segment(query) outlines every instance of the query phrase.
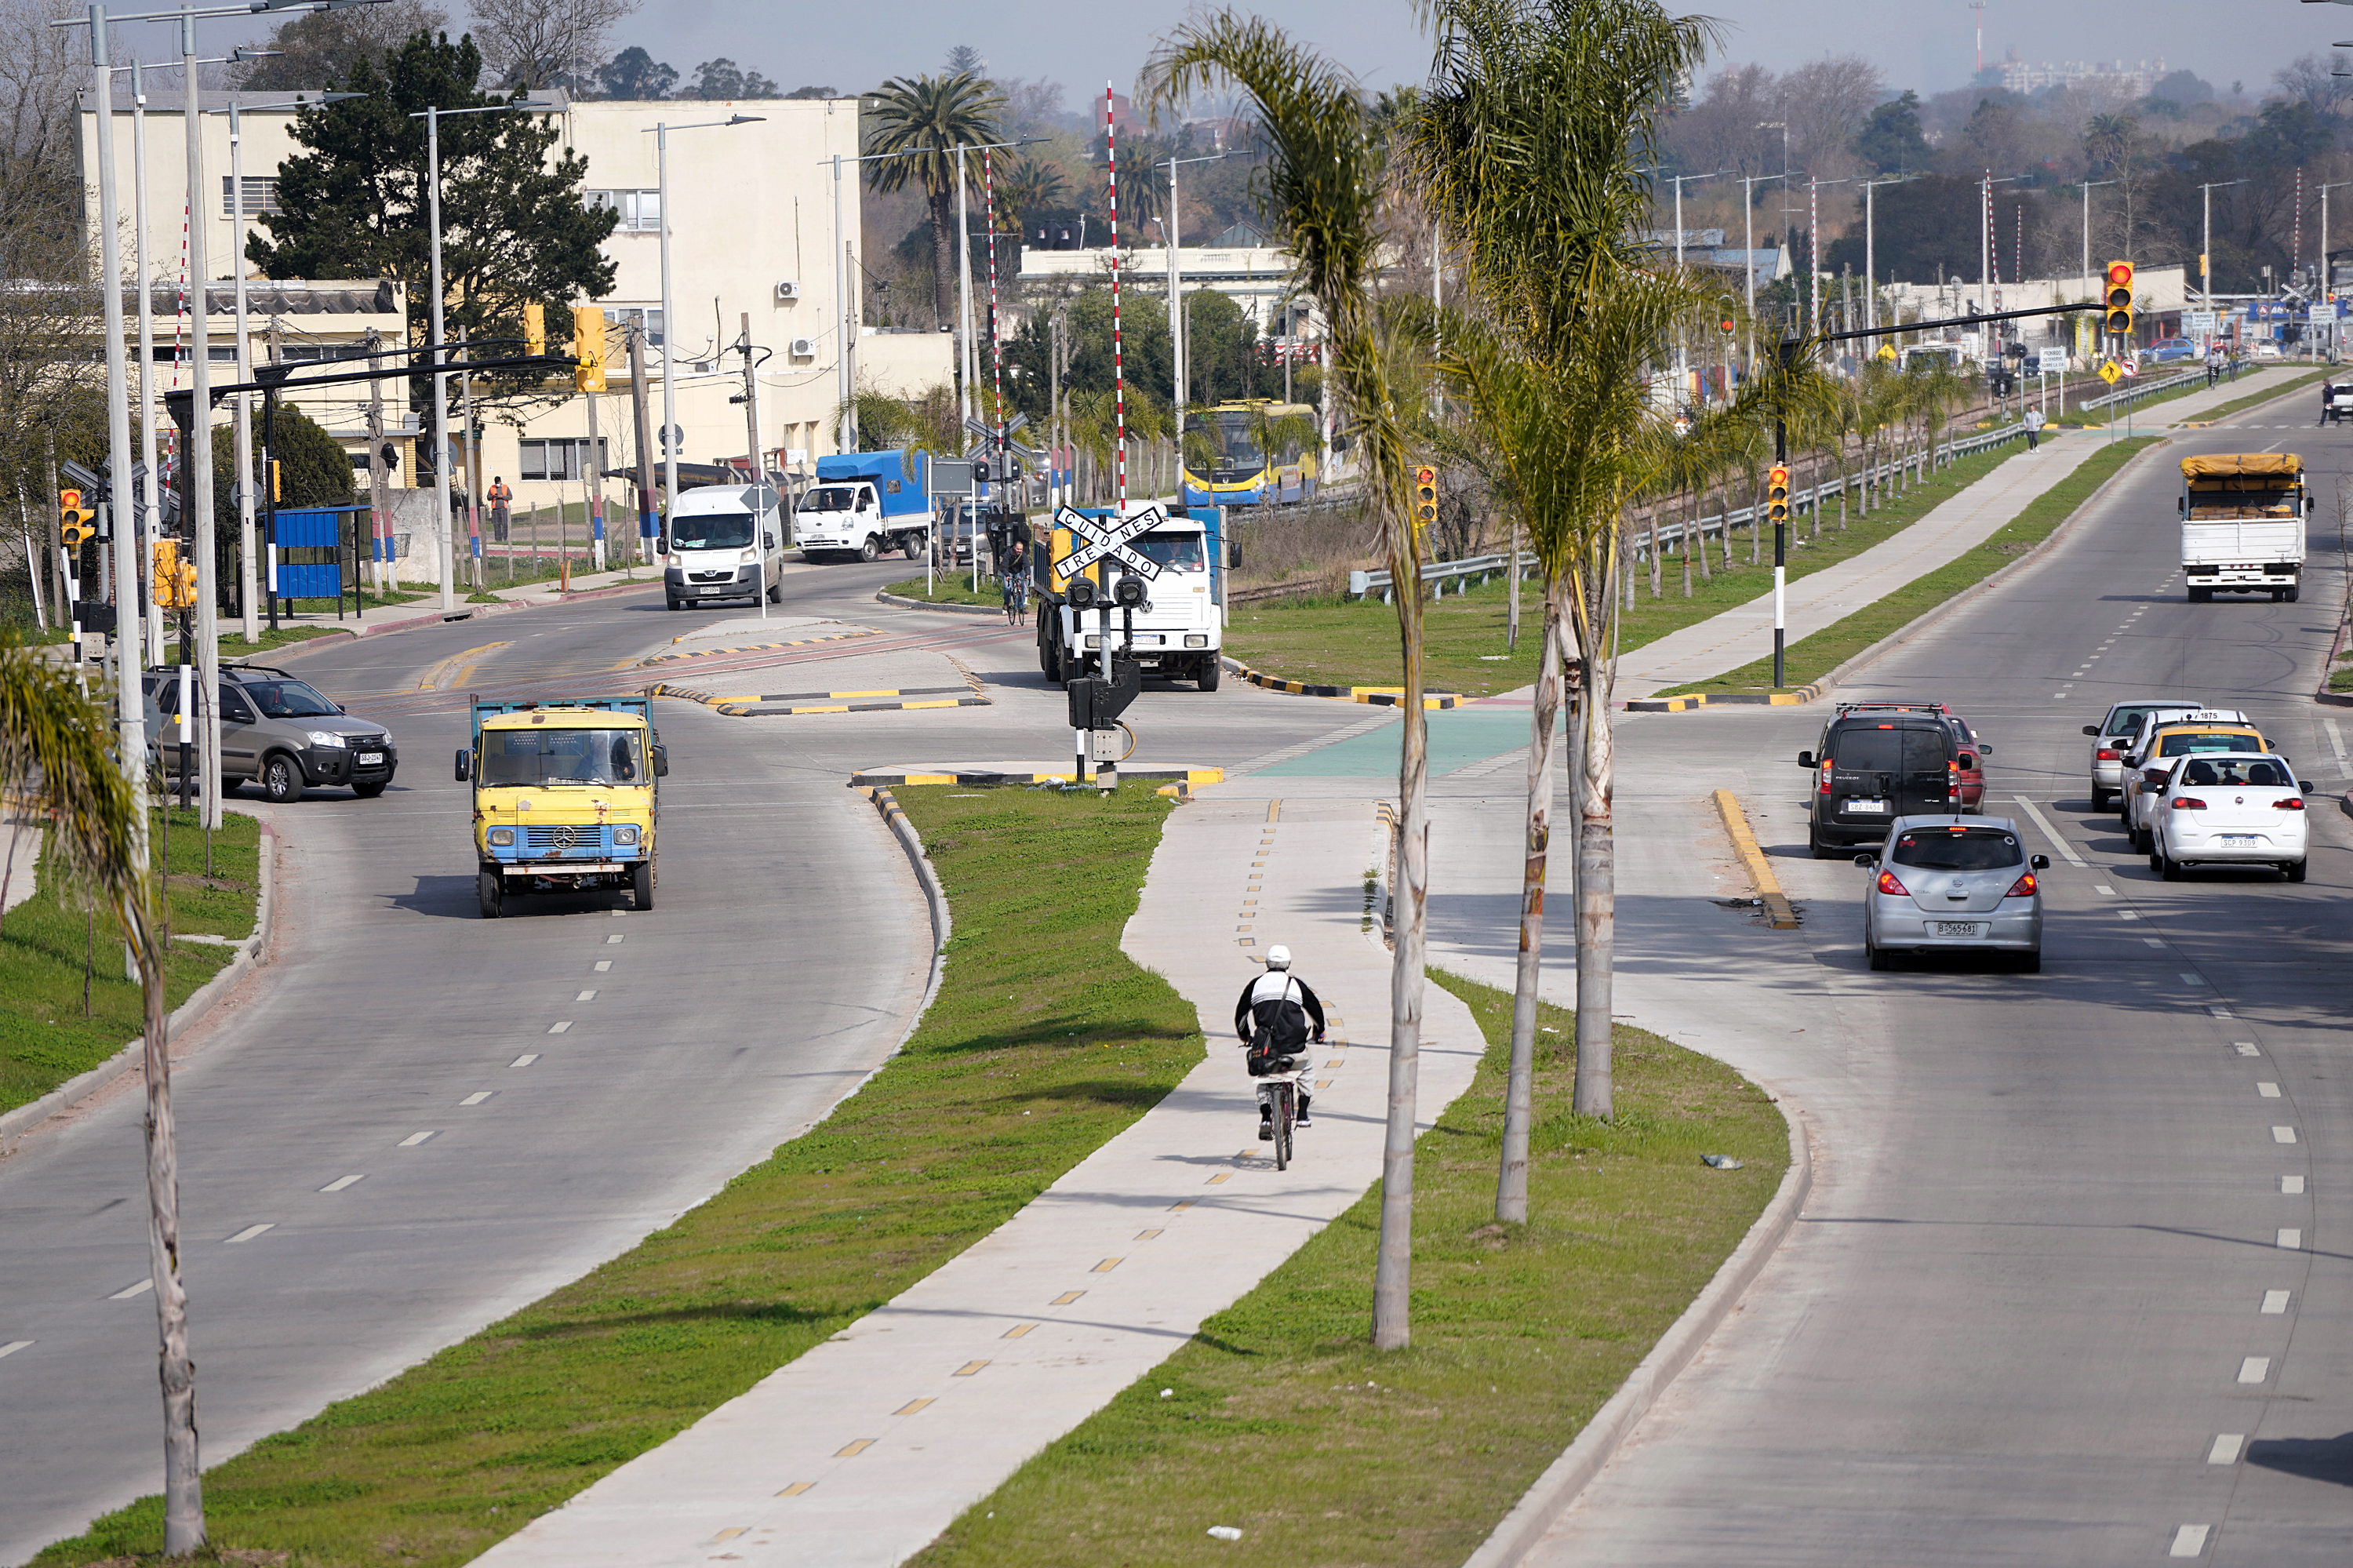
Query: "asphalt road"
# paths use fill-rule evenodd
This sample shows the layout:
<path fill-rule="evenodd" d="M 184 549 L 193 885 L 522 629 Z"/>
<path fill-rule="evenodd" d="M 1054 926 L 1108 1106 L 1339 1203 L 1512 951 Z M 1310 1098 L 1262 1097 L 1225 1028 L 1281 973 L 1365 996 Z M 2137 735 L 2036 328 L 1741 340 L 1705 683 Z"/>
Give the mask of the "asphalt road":
<path fill-rule="evenodd" d="M 902 853 L 844 779 L 858 767 L 909 760 L 987 761 L 1066 754 L 1062 696 L 1038 676 L 1029 633 L 988 619 L 889 609 L 871 596 L 903 565 L 792 573 L 780 613 L 833 615 L 950 649 L 988 684 L 993 706 L 748 720 L 672 701 L 656 711 L 673 768 L 664 783 L 660 902 L 640 916 L 617 895 L 512 901 L 501 923 L 476 918 L 466 789 L 450 778 L 468 690 L 521 696 L 638 688 L 651 677 L 633 663 L 711 611 L 664 612 L 658 593 L 619 596 L 304 651 L 288 666 L 396 732 L 400 778 L 375 802 L 331 790 L 281 810 L 244 792 L 285 843 L 279 951 L 205 1027 L 175 1074 L 185 1260 L 206 1461 L 213 1463 L 530 1302 L 663 1224 L 824 1112 L 892 1049 L 919 1002 L 929 963 L 929 926 Z M 140 1097 L 122 1084 L 71 1122 L 30 1137 L 0 1168 L 0 1342 L 32 1341 L 0 1361 L 0 1428 L 41 1440 L 0 1442 L 0 1563 L 13 1563 L 161 1482 L 153 1314 L 147 1277 Z M 1236 765 L 1378 718 L 1363 708 L 1231 687 L 1212 695 L 1155 684 L 1131 713 L 1143 758 Z M 816 687 L 836 649 L 801 656 Z M 416 689 L 437 666 L 448 689 Z"/>
<path fill-rule="evenodd" d="M 1943 697 L 1996 743 L 1988 810 L 2020 817 L 2034 847 L 2052 853 L 2044 973 L 2031 978 L 1946 964 L 1873 975 L 1860 950 L 1860 871 L 1806 857 L 1799 750 L 1817 744 L 1821 710 L 1731 710 L 1631 718 L 1622 726 L 1620 1012 L 1730 1059 L 1784 1095 L 1817 1143 L 1819 1180 L 1794 1234 L 1733 1319 L 1530 1562 L 1545 1564 L 2135 1563 L 2175 1557 L 2251 1564 L 2343 1563 L 2353 1548 L 2353 1084 L 2338 1058 L 2353 996 L 2348 824 L 2326 792 L 2314 813 L 2311 881 L 2290 886 L 2268 873 L 2205 872 L 2163 884 L 2086 800 L 2084 726 L 2121 697 L 2180 694 L 2248 711 L 2323 791 L 2343 790 L 2353 716 L 2310 700 L 2345 588 L 2334 505 L 2353 440 L 2259 409 L 2242 423 L 2187 434 L 2140 464 L 2042 561 L 1874 665 L 1840 695 Z M 2262 449 L 2298 450 L 2319 474 L 2304 601 L 2185 603 L 2175 560 L 2179 455 Z M 1704 797 L 1717 783 L 1739 789 L 1806 923 L 1785 933 L 1707 901 L 1741 891 Z"/>

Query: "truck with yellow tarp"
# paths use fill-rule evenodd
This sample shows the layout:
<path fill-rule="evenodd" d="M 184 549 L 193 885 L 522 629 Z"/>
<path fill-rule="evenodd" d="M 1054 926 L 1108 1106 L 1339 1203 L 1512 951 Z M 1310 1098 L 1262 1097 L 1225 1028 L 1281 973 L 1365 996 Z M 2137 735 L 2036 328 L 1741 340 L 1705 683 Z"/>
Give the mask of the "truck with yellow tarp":
<path fill-rule="evenodd" d="M 2190 602 L 2210 602 L 2216 592 L 2267 592 L 2274 601 L 2296 601 L 2306 552 L 2306 520 L 2313 506 L 2300 457 L 2292 453 L 2195 455 L 2182 460 L 2181 556 L 2188 597 Z"/>
<path fill-rule="evenodd" d="M 651 722 L 651 703 L 645 697 L 596 697 L 543 702 L 472 702 L 473 743 L 456 754 L 456 779 L 472 782 L 480 913 L 483 918 L 499 918 L 510 894 L 627 890 L 638 911 L 653 907 L 659 779 L 668 774 L 668 758 Z"/>

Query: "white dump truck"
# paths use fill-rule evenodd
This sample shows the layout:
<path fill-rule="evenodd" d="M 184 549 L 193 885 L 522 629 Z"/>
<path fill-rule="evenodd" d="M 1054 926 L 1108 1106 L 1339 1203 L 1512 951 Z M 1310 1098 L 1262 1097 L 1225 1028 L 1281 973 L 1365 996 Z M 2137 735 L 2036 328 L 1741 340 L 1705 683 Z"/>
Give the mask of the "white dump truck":
<path fill-rule="evenodd" d="M 2296 601 L 2306 552 L 2306 522 L 2312 504 L 2299 455 L 2291 453 L 2209 454 L 2182 459 L 2181 555 L 2188 598 L 2191 602 L 2210 602 L 2216 592 L 2268 592 L 2273 600 Z"/>
<path fill-rule="evenodd" d="M 1220 683 L 1225 582 L 1223 510 L 1214 507 L 1164 509 L 1155 503 L 1132 503 L 1124 518 L 1113 509 L 1084 509 L 1079 515 L 1099 526 L 1152 518 L 1128 546 L 1158 567 L 1143 605 L 1132 610 L 1080 609 L 1071 603 L 1072 576 L 1091 577 L 1105 604 L 1121 572 L 1115 556 L 1071 574 L 1064 567 L 1089 541 L 1058 521 L 1031 559 L 1039 598 L 1037 641 L 1040 670 L 1056 683 L 1096 670 L 1108 635 L 1112 651 L 1129 653 L 1147 674 L 1192 681 L 1201 692 L 1216 691 Z"/>

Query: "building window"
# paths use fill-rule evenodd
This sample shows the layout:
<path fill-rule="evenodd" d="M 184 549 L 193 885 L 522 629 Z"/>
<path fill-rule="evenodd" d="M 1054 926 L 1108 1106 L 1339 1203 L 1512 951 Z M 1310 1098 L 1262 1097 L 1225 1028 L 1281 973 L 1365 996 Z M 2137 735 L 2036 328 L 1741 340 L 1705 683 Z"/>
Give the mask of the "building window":
<path fill-rule="evenodd" d="M 603 207 L 616 209 L 619 215 L 616 231 L 658 232 L 661 223 L 659 191 L 653 189 L 601 189 L 584 192 L 585 199 L 591 207 Z"/>
<path fill-rule="evenodd" d="M 248 217 L 280 215 L 283 210 L 278 197 L 279 180 L 273 176 L 247 175 L 243 181 L 242 202 L 243 215 Z M 222 216 L 236 217 L 236 195 L 230 176 L 221 176 Z"/>
<path fill-rule="evenodd" d="M 649 347 L 659 347 L 664 344 L 663 313 L 659 307 L 607 306 L 605 313 L 609 324 L 627 328 L 635 328 L 644 331 Z M 616 357 L 626 356 L 626 345 L 615 350 Z"/>
<path fill-rule="evenodd" d="M 589 443 L 584 439 L 528 439 L 519 441 L 519 478 L 527 481 L 576 481 L 583 477 Z M 610 468 L 609 443 L 599 440 L 599 469 Z"/>

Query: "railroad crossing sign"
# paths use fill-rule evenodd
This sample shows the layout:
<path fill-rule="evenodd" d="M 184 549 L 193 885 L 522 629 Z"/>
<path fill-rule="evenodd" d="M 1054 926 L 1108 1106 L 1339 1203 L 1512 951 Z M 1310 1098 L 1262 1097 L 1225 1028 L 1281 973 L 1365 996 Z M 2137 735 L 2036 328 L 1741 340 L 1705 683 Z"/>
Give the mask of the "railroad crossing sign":
<path fill-rule="evenodd" d="M 2111 387 L 2115 386 L 2124 374 L 2115 361 L 2107 361 L 2099 367 L 2098 375 Z"/>
<path fill-rule="evenodd" d="M 1106 559 L 1145 580 L 1155 580 L 1160 569 L 1159 564 L 1129 546 L 1131 541 L 1167 521 L 1161 508 L 1155 504 L 1122 520 L 1100 520 L 1087 517 L 1067 505 L 1055 513 L 1054 523 L 1086 541 L 1062 562 L 1060 569 L 1064 577 L 1072 577 Z"/>

